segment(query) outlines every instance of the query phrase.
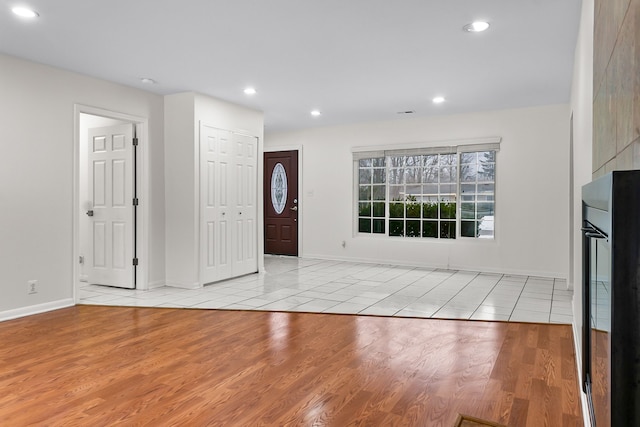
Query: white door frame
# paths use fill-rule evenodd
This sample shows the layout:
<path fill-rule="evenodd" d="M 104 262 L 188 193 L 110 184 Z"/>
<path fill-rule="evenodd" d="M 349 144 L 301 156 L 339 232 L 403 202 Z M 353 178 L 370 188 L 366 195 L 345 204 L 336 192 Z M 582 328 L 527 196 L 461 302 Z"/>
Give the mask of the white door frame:
<path fill-rule="evenodd" d="M 303 259 L 303 231 L 304 215 L 303 215 L 305 199 L 303 181 L 303 145 L 287 145 L 285 146 L 264 147 L 264 153 L 269 152 L 276 152 L 297 150 L 298 154 L 298 222 L 297 220 L 298 228 L 298 257 Z M 263 189 L 263 184 L 259 186 Z M 262 250 L 264 250 L 264 241 Z M 262 175 L 259 179 L 263 179 Z M 262 214 L 264 219 L 264 211 Z"/>
<path fill-rule="evenodd" d="M 73 191 L 73 257 L 72 261 L 73 279 L 73 296 L 75 303 L 79 302 L 78 288 L 80 284 L 80 270 L 79 266 L 80 248 L 80 222 L 79 218 L 80 206 L 80 171 L 81 161 L 79 151 L 80 139 L 80 114 L 86 114 L 130 122 L 134 124 L 139 142 L 137 150 L 136 174 L 139 203 L 138 208 L 136 230 L 136 253 L 139 263 L 136 269 L 136 289 L 148 290 L 149 266 L 149 243 L 148 239 L 149 215 L 149 162 L 147 145 L 149 141 L 148 134 L 148 118 L 108 110 L 74 103 L 74 154 Z"/>

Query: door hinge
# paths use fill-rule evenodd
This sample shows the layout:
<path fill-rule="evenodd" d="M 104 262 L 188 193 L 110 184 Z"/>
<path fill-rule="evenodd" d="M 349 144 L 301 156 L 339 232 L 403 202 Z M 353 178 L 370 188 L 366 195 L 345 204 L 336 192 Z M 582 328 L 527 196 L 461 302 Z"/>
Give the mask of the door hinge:
<path fill-rule="evenodd" d="M 139 145 L 139 141 L 137 137 L 134 137 L 133 140 L 133 146 L 137 146 Z"/>
<path fill-rule="evenodd" d="M 84 256 L 79 256 L 79 263 L 82 264 L 84 263 Z"/>
<path fill-rule="evenodd" d="M 136 266 L 138 265 L 138 258 L 133 258 L 133 265 Z"/>
<path fill-rule="evenodd" d="M 133 201 L 133 206 L 138 206 L 139 204 L 139 200 L 138 198 L 134 198 Z"/>

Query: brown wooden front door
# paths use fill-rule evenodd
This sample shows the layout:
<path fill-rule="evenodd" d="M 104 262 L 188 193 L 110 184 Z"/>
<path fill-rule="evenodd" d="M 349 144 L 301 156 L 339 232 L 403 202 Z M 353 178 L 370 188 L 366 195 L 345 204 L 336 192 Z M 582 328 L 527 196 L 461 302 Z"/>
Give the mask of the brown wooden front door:
<path fill-rule="evenodd" d="M 291 151 L 269 152 L 264 152 L 264 179 L 265 253 L 270 254 L 298 256 L 298 227 L 297 223 L 298 215 L 298 150 Z"/>

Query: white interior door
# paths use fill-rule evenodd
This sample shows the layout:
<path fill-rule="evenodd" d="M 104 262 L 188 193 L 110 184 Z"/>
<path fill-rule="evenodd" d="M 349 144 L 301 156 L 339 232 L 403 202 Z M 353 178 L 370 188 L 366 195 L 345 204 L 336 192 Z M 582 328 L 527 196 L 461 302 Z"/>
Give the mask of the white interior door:
<path fill-rule="evenodd" d="M 134 288 L 135 284 L 133 260 L 134 256 L 134 235 L 135 231 L 133 197 L 134 180 L 133 169 L 133 124 L 89 129 L 88 142 L 88 193 L 87 214 L 91 223 L 89 237 L 89 247 L 85 259 L 89 283 L 129 288 Z"/>
<path fill-rule="evenodd" d="M 234 276 L 257 272 L 257 226 L 256 221 L 257 211 L 256 207 L 257 165 L 257 137 L 235 134 L 233 136 L 235 160 L 235 196 L 234 200 L 235 204 L 234 229 L 235 237 L 232 242 L 233 248 L 233 270 Z"/>
<path fill-rule="evenodd" d="M 200 200 L 201 210 L 200 233 L 200 247 L 201 283 L 205 284 L 232 277 L 231 239 L 232 211 L 233 202 L 231 198 L 235 195 L 231 188 L 234 184 L 232 165 L 233 157 L 231 153 L 232 147 L 231 132 L 202 125 L 200 131 Z"/>

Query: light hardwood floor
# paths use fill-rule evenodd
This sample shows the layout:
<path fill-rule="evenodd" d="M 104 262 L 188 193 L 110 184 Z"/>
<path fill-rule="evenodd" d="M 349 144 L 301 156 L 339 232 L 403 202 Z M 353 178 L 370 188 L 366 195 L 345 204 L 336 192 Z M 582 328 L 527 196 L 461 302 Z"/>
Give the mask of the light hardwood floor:
<path fill-rule="evenodd" d="M 0 323 L 0 425 L 95 426 L 107 425 L 332 426 L 452 426 L 459 412 L 513 426 L 582 426 L 571 326 L 563 325 L 401 318 L 326 314 L 88 306 L 78 306 Z"/>

